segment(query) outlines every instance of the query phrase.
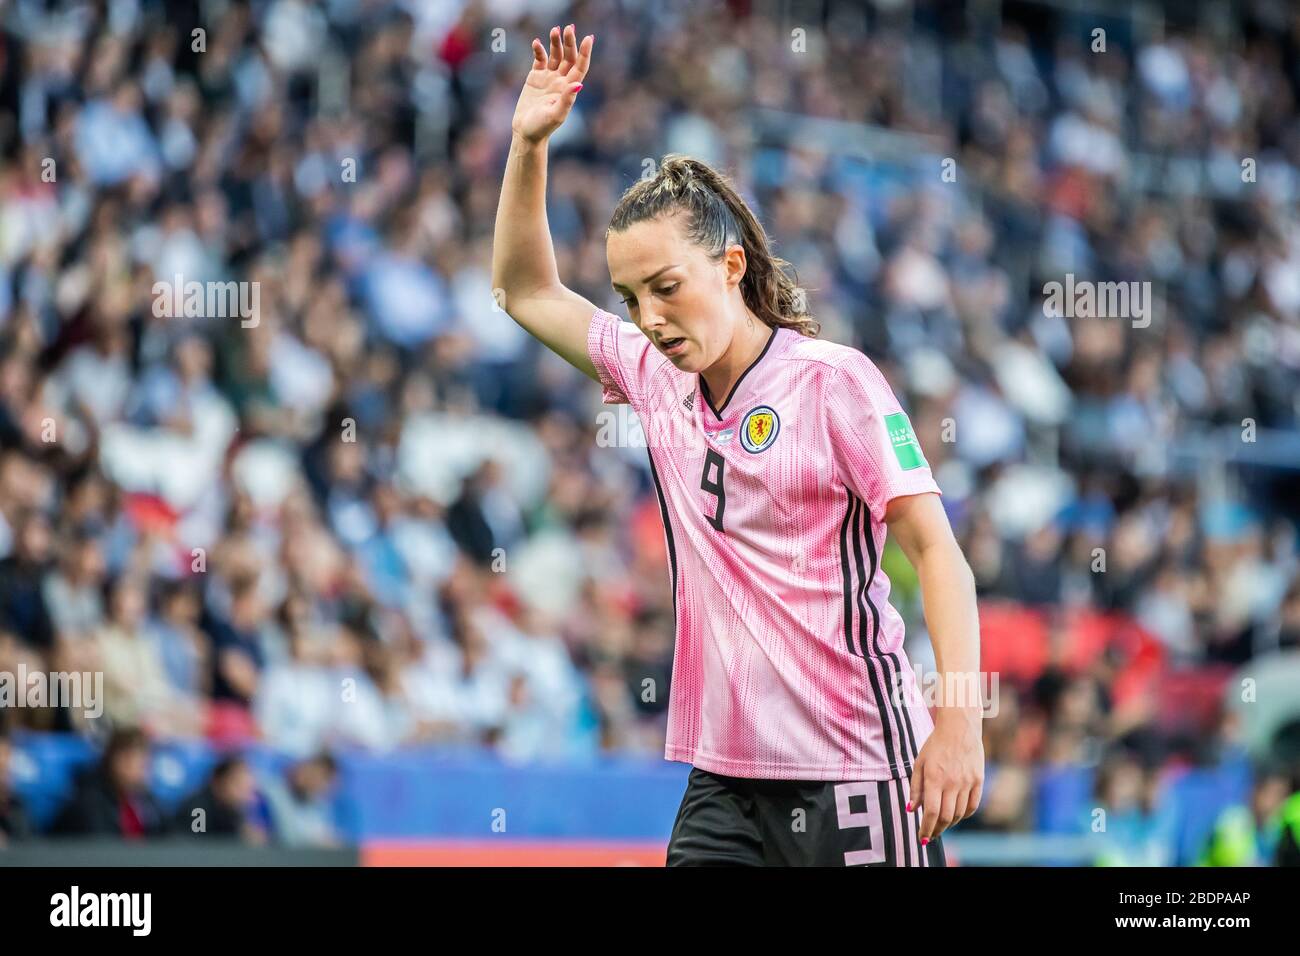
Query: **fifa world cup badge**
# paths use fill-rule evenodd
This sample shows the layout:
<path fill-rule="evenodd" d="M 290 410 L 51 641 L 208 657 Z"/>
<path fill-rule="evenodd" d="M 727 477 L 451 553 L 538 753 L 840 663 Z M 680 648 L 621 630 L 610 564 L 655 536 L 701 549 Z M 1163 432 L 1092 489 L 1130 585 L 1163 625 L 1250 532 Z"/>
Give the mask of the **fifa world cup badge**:
<path fill-rule="evenodd" d="M 885 424 L 893 450 L 901 469 L 907 471 L 927 465 L 918 440 L 905 413 L 899 412 L 885 416 Z"/>

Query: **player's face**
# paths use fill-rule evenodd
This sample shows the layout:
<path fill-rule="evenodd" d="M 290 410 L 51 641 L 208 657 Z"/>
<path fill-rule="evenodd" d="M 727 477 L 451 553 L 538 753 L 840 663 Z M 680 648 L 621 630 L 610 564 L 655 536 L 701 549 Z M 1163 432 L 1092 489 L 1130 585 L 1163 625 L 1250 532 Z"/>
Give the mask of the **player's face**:
<path fill-rule="evenodd" d="M 630 318 L 662 353 L 681 370 L 694 373 L 706 369 L 723 353 L 727 344 L 727 326 L 718 320 L 723 311 L 729 286 L 725 261 L 714 261 L 682 231 L 680 216 L 636 223 L 621 232 L 611 233 L 607 240 L 607 256 L 613 288 L 628 308 Z"/>

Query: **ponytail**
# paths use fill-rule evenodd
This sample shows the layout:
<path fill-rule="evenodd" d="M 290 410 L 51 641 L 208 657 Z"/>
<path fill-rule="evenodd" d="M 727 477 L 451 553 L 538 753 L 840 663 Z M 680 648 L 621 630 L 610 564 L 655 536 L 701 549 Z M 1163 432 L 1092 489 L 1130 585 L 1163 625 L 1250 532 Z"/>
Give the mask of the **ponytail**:
<path fill-rule="evenodd" d="M 746 255 L 746 270 L 740 284 L 745 305 L 764 323 L 775 328 L 790 328 L 808 337 L 815 337 L 821 328 L 807 310 L 806 293 L 796 285 L 789 263 L 773 255 L 765 230 L 726 178 L 704 162 L 676 154 L 666 155 L 655 177 L 639 181 L 625 192 L 612 217 L 607 232 L 619 232 L 636 223 L 683 211 L 687 212 L 687 234 L 714 259 L 720 259 L 728 246 L 739 242 Z"/>

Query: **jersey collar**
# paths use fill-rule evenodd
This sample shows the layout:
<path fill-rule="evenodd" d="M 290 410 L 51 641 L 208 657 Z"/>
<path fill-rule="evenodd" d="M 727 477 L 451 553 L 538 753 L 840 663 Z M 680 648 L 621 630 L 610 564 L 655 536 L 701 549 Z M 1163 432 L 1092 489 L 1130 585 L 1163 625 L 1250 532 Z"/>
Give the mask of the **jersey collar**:
<path fill-rule="evenodd" d="M 715 407 L 713 402 L 709 395 L 707 385 L 702 375 L 697 372 L 699 391 L 707 406 L 719 422 L 723 421 L 724 413 L 727 407 L 738 392 L 742 383 L 752 370 L 761 362 L 771 349 L 781 331 L 779 327 L 772 327 L 768 340 L 759 354 L 741 374 L 720 406 Z"/>

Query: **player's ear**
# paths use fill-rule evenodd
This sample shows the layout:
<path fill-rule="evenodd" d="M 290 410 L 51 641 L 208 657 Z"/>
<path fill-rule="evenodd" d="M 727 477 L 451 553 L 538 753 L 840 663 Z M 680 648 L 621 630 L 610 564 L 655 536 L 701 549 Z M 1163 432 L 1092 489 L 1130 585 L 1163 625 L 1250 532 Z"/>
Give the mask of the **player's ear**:
<path fill-rule="evenodd" d="M 747 264 L 747 260 L 743 246 L 738 243 L 733 243 L 725 249 L 722 260 L 725 280 L 728 287 L 738 286 L 745 275 Z"/>

